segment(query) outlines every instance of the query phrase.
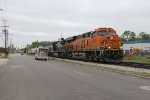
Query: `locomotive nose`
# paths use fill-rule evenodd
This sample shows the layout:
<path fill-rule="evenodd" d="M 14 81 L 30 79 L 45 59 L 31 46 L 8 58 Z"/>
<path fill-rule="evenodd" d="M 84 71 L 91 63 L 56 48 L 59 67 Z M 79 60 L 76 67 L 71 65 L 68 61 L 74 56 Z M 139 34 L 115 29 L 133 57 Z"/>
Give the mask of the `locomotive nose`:
<path fill-rule="evenodd" d="M 114 37 L 114 35 L 107 35 L 106 38 L 109 39 L 113 39 Z"/>
<path fill-rule="evenodd" d="M 107 43 L 107 47 L 110 51 L 110 49 L 115 49 L 113 50 L 117 49 L 120 49 L 120 45 L 117 41 L 119 40 L 117 36 L 115 35 L 111 35 L 107 37 L 108 41 Z"/>
<path fill-rule="evenodd" d="M 112 36 L 110 36 L 110 40 L 113 40 L 115 38 Z"/>
<path fill-rule="evenodd" d="M 111 42 L 115 40 L 115 38 L 112 34 L 111 36 L 108 36 L 107 38 L 109 42 Z"/>

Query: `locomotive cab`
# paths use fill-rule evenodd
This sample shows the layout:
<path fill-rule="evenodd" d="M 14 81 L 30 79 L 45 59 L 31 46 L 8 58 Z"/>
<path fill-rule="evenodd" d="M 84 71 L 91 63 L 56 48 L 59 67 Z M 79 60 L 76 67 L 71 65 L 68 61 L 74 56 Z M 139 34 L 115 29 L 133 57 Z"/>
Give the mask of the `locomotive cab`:
<path fill-rule="evenodd" d="M 99 46 L 98 48 L 100 52 L 99 51 L 99 55 L 104 61 L 111 62 L 118 62 L 116 61 L 120 62 L 121 58 L 123 57 L 123 53 L 122 48 L 121 41 L 120 37 L 116 34 L 116 31 L 111 28 L 99 28 L 101 29 L 96 29 L 96 31 L 98 38 L 97 38 L 100 44 L 98 44 Z"/>

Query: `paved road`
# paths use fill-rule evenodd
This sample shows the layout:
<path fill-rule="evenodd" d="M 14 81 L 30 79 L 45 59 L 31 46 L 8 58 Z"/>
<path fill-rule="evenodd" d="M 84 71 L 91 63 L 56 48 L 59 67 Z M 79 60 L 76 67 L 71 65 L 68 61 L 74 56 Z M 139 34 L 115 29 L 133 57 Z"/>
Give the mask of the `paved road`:
<path fill-rule="evenodd" d="M 33 59 L 33 57 L 24 55 L 11 55 L 10 59 L 6 67 L 2 67 L 0 70 L 0 100 L 150 100 L 150 92 L 147 88 L 147 90 L 141 89 L 145 87 L 138 88 L 141 86 L 150 86 L 150 80 L 142 79 L 118 74 L 110 72 L 102 71 L 94 69 L 88 68 L 84 65 L 67 63 L 66 62 L 54 61 L 38 61 Z"/>
<path fill-rule="evenodd" d="M 7 64 L 8 60 L 9 59 L 0 59 L 0 68 L 3 67 Z"/>

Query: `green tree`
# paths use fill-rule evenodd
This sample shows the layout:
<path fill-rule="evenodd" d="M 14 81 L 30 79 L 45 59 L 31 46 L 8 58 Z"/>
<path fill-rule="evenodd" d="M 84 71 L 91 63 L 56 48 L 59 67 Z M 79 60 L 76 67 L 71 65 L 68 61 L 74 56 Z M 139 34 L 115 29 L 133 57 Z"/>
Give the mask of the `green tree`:
<path fill-rule="evenodd" d="M 48 46 L 50 43 L 50 41 L 44 41 L 38 42 L 40 41 L 36 41 L 31 43 L 30 48 L 36 48 L 40 46 Z M 26 46 L 29 47 L 29 45 Z"/>
<path fill-rule="evenodd" d="M 8 53 L 8 48 L 5 48 L 3 49 L 6 57 L 8 56 L 9 52 Z"/>
<path fill-rule="evenodd" d="M 122 36 L 122 40 L 128 41 L 129 40 L 130 32 L 131 31 L 126 31 L 122 34 L 121 38 Z"/>
<path fill-rule="evenodd" d="M 125 31 L 122 35 L 122 40 L 125 41 L 132 41 L 136 40 L 136 33 L 131 31 Z"/>
<path fill-rule="evenodd" d="M 138 34 L 140 35 L 136 36 L 136 33 L 132 31 L 126 31 L 122 34 L 121 38 L 123 42 L 130 41 L 135 41 L 146 40 L 150 40 L 150 34 L 145 33 L 147 32 L 142 32 Z"/>
<path fill-rule="evenodd" d="M 135 41 L 136 39 L 136 33 L 134 32 L 130 32 L 129 37 L 130 42 L 131 41 Z"/>
<path fill-rule="evenodd" d="M 150 35 L 145 32 L 141 32 L 140 34 L 139 32 L 139 37 L 143 40 L 150 40 Z"/>

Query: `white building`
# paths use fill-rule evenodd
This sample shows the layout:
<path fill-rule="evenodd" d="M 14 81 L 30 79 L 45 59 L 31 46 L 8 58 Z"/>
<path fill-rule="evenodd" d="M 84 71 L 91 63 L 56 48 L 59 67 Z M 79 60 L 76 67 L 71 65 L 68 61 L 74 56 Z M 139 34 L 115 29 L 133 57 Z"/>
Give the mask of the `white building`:
<path fill-rule="evenodd" d="M 150 51 L 150 40 L 146 40 L 142 41 L 129 41 L 124 43 L 123 46 L 123 50 L 130 50 L 132 48 L 136 48 L 140 49 L 144 51 Z"/>

